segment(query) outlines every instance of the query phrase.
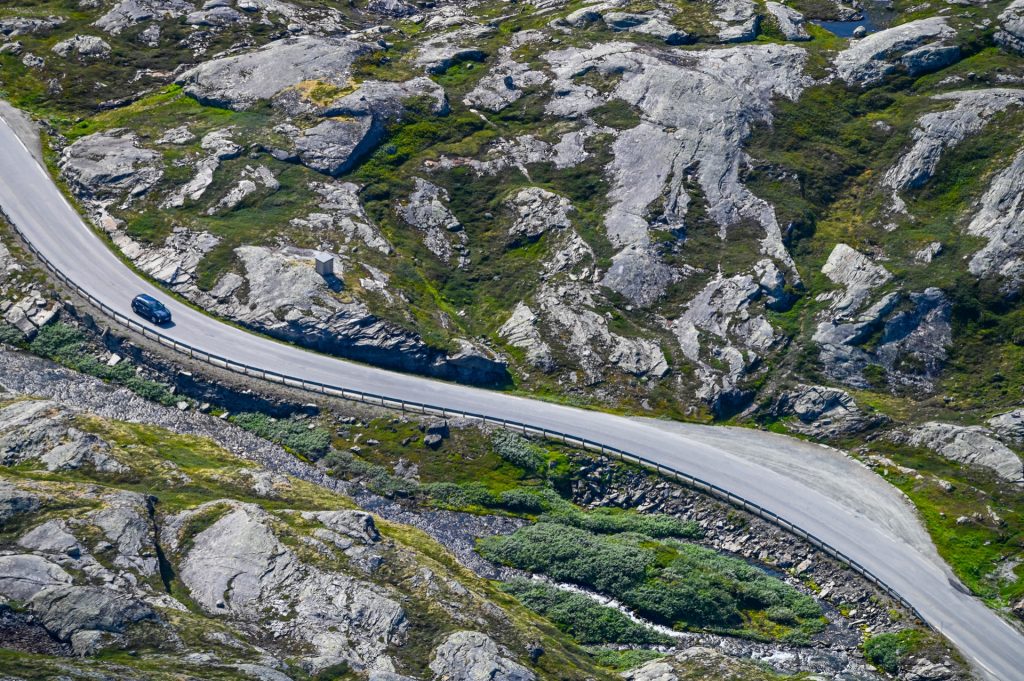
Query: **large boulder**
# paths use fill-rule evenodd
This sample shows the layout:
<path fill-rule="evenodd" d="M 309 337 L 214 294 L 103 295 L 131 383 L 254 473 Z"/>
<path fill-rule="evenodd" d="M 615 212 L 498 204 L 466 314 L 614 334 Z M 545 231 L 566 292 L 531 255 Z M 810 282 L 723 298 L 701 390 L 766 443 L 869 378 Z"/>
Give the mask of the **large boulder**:
<path fill-rule="evenodd" d="M 114 200 L 141 195 L 153 187 L 164 176 L 160 154 L 152 150 L 139 147 L 136 133 L 118 129 L 96 133 L 83 137 L 63 150 L 59 164 L 62 173 L 77 195 L 86 199 L 105 200 Z"/>
<path fill-rule="evenodd" d="M 34 595 L 30 602 L 32 610 L 46 629 L 62 641 L 73 640 L 74 635 L 80 632 L 99 632 L 122 633 L 132 624 L 145 620 L 157 620 L 157 614 L 144 603 L 121 592 L 101 587 L 63 585 L 47 587 Z"/>
<path fill-rule="evenodd" d="M 471 631 L 459 631 L 449 635 L 445 641 L 435 649 L 429 668 L 435 673 L 435 678 L 447 681 L 534 681 L 537 677 L 530 670 L 511 659 L 507 650 L 501 649 L 494 640 L 482 633 Z"/>
<path fill-rule="evenodd" d="M 176 81 L 184 87 L 185 92 L 204 104 L 238 110 L 248 109 L 261 101 L 269 100 L 283 91 L 304 81 L 316 80 L 337 87 L 345 87 L 348 81 L 351 65 L 357 57 L 370 51 L 368 46 L 348 38 L 332 39 L 306 36 L 275 41 L 254 51 L 213 59 L 182 73 Z"/>
<path fill-rule="evenodd" d="M 99 37 L 86 35 L 77 35 L 69 39 L 57 43 L 51 48 L 54 53 L 65 58 L 75 55 L 83 59 L 92 60 L 105 58 L 111 55 L 111 46 L 105 41 Z"/>
<path fill-rule="evenodd" d="M 569 215 L 574 209 L 570 201 L 563 197 L 539 187 L 527 187 L 519 191 L 506 202 L 513 213 L 514 221 L 508 232 L 512 238 L 535 239 L 552 229 L 564 229 L 571 226 Z"/>
<path fill-rule="evenodd" d="M 949 42 L 956 36 L 956 32 L 943 17 L 930 17 L 909 22 L 875 33 L 855 42 L 848 48 L 837 55 L 835 63 L 838 76 L 849 84 L 864 86 L 873 85 L 901 68 L 911 75 L 918 75 L 937 70 L 956 62 L 960 57 L 960 48 Z"/>
<path fill-rule="evenodd" d="M 799 12 L 783 4 L 769 0 L 764 4 L 769 14 L 773 19 L 786 40 L 797 41 L 805 41 L 811 38 L 806 29 L 804 16 Z"/>
<path fill-rule="evenodd" d="M 851 395 L 844 390 L 822 386 L 801 385 L 780 395 L 772 407 L 772 414 L 778 417 L 796 416 L 796 420 L 787 422 L 786 427 L 793 431 L 812 436 L 830 439 L 852 435 L 873 427 L 883 422 L 884 418 L 867 414 L 860 409 Z"/>

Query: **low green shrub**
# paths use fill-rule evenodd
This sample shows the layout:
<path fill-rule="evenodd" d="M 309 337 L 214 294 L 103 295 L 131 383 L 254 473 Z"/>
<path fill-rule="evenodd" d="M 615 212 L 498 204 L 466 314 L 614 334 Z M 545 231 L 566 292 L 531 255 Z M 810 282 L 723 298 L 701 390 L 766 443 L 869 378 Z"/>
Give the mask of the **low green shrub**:
<path fill-rule="evenodd" d="M 524 579 L 516 579 L 502 585 L 503 590 L 513 595 L 527 607 L 550 620 L 580 643 L 586 645 L 620 644 L 629 645 L 655 645 L 670 644 L 673 639 L 635 621 L 613 607 L 602 605 L 585 595 L 571 592 L 540 582 Z"/>
<path fill-rule="evenodd" d="M 592 589 L 615 598 L 642 616 L 660 624 L 676 627 L 699 627 L 721 629 L 749 629 L 748 634 L 760 637 L 776 635 L 795 642 L 805 642 L 822 628 L 820 607 L 814 599 L 744 561 L 692 544 L 673 539 L 657 540 L 639 533 L 599 534 L 575 526 L 545 521 L 520 529 L 512 535 L 488 537 L 478 543 L 480 554 L 493 561 Z M 774 622 L 767 635 L 753 620 L 752 613 L 763 613 L 758 619 Z"/>
<path fill-rule="evenodd" d="M 901 663 L 912 650 L 920 633 L 914 630 L 904 630 L 896 633 L 885 633 L 870 637 L 864 642 L 863 646 L 865 657 L 870 663 L 890 674 L 898 673 Z"/>
<path fill-rule="evenodd" d="M 134 365 L 128 361 L 123 361 L 114 366 L 109 366 L 89 354 L 86 337 L 78 328 L 62 322 L 57 322 L 40 329 L 36 336 L 28 345 L 30 352 L 45 357 L 77 371 L 122 385 L 143 397 L 168 406 L 173 404 L 178 400 L 163 383 L 143 378 L 139 376 Z"/>
<path fill-rule="evenodd" d="M 544 450 L 539 446 L 520 436 L 508 431 L 501 430 L 494 433 L 491 439 L 492 448 L 502 459 L 527 472 L 536 472 L 542 470 L 547 462 Z"/>
<path fill-rule="evenodd" d="M 314 459 L 322 458 L 330 450 L 331 436 L 327 430 L 319 427 L 310 427 L 310 422 L 293 418 L 285 419 L 275 419 L 265 414 L 256 412 L 243 412 L 232 416 L 230 420 L 237 425 L 266 439 L 276 442 L 298 454 Z"/>

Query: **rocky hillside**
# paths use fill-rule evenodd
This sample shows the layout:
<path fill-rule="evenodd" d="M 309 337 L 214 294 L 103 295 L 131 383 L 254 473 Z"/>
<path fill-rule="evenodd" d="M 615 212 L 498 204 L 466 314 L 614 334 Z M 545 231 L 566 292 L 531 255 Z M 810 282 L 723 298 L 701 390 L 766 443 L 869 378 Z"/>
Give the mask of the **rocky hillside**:
<path fill-rule="evenodd" d="M 188 395 L 169 407 L 26 354 L 0 350 L 0 382 L 10 387 L 0 399 L 0 658 L 11 678 L 148 678 L 449 680 L 611 679 L 620 670 L 630 678 L 731 678 L 774 681 L 784 678 L 879 679 L 886 671 L 908 681 L 966 679 L 962 663 L 939 638 L 914 625 L 905 612 L 845 568 L 761 521 L 627 466 L 460 423 L 418 423 L 379 412 L 312 411 L 277 402 L 278 418 L 259 411 L 228 414 L 208 403 L 193 410 Z"/>
<path fill-rule="evenodd" d="M 448 679 L 497 678 L 522 681 L 556 673 L 561 679 L 600 675 L 581 652 L 522 608 L 449 560 L 435 543 L 407 526 L 378 521 L 341 495 L 236 458 L 209 441 L 156 428 L 100 419 L 49 400 L 7 395 L 0 410 L 4 469 L 0 476 L 0 628 L 5 672 L 23 678 L 81 677 L 91 669 L 107 678 L 335 678 L 406 679 L 401 673 Z"/>
<path fill-rule="evenodd" d="M 1024 452 L 1021 195 L 1024 190 L 1024 8 L 1019 1 L 661 0 L 451 2 L 256 0 L 42 0 L 0 8 L 0 92 L 42 125 L 45 162 L 84 213 L 139 270 L 206 310 L 263 333 L 381 366 L 638 413 L 765 427 L 839 445 L 874 468 L 911 497 L 942 554 L 967 586 L 993 606 L 1023 616 Z M 10 340 L 32 336 L 56 316 L 40 276 L 11 242 L 3 285 Z M 63 330 L 33 339 L 34 351 L 170 403 L 176 399 L 124 368 L 81 359 L 79 340 Z M 333 258 L 334 274 L 317 274 L 314 258 Z M 403 494 L 398 475 L 376 480 Z M 351 474 L 352 462 L 334 457 L 334 469 Z M 274 522 L 252 515 L 250 522 L 275 532 Z"/>

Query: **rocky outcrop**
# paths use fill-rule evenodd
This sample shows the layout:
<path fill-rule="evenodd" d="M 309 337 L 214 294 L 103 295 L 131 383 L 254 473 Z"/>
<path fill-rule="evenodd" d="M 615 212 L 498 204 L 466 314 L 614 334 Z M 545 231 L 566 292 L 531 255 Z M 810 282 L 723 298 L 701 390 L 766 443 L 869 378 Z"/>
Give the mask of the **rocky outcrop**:
<path fill-rule="evenodd" d="M 932 178 L 944 153 L 957 145 L 970 135 L 982 129 L 994 115 L 1013 106 L 1020 106 L 1024 101 L 1024 90 L 994 88 L 939 94 L 932 99 L 941 102 L 953 102 L 953 107 L 921 116 L 913 133 L 913 146 L 886 173 L 883 184 L 893 190 L 897 206 L 903 206 L 897 194 L 905 190 L 919 188 Z"/>
<path fill-rule="evenodd" d="M 111 55 L 111 46 L 105 41 L 99 37 L 86 35 L 77 35 L 69 39 L 57 43 L 51 48 L 54 53 L 62 57 L 76 56 L 82 59 L 89 60 L 103 59 Z"/>
<path fill-rule="evenodd" d="M 891 274 L 882 266 L 874 263 L 865 256 L 847 245 L 841 243 L 836 245 L 821 270 L 831 281 L 844 287 L 846 291 L 820 294 L 817 300 L 833 300 L 829 311 L 834 319 L 845 319 L 862 308 L 874 289 L 891 280 Z"/>
<path fill-rule="evenodd" d="M 275 41 L 257 50 L 207 61 L 181 74 L 177 80 L 188 94 L 204 104 L 238 110 L 248 109 L 261 101 L 270 100 L 287 89 L 305 81 L 319 81 L 337 87 L 345 87 L 349 77 L 349 69 L 357 57 L 370 51 L 370 47 L 347 38 L 337 39 L 300 37 Z"/>
<path fill-rule="evenodd" d="M 468 236 L 459 220 L 448 208 L 449 196 L 446 190 L 419 177 L 414 178 L 415 186 L 407 201 L 398 205 L 396 210 L 403 220 L 423 234 L 424 245 L 443 262 L 459 267 L 464 267 L 469 264 Z"/>
<path fill-rule="evenodd" d="M 4 479 L 0 479 L 0 523 L 5 523 L 17 516 L 35 511 L 39 506 L 39 500 L 37 496 L 18 487 Z"/>
<path fill-rule="evenodd" d="M 960 57 L 960 48 L 951 42 L 956 33 L 943 17 L 930 17 L 909 22 L 875 33 L 855 42 L 848 48 L 837 55 L 835 63 L 838 76 L 851 85 L 867 86 L 875 84 L 901 69 L 913 76 L 937 70 L 956 62 Z"/>
<path fill-rule="evenodd" d="M 670 325 L 684 356 L 695 365 L 698 381 L 697 396 L 719 413 L 728 413 L 745 403 L 753 395 L 742 387 L 743 380 L 758 367 L 762 358 L 778 340 L 777 333 L 765 316 L 757 312 L 755 302 L 775 293 L 776 281 L 771 273 L 780 274 L 771 261 L 766 259 L 757 264 L 754 272 L 726 277 L 720 273 L 712 279 L 684 307 L 682 312 Z"/>
<path fill-rule="evenodd" d="M 186 527 L 190 517 L 210 506 L 170 519 L 162 535 L 172 551 L 181 550 L 179 576 L 192 597 L 206 613 L 256 623 L 261 630 L 277 638 L 286 637 L 312 647 L 309 664 L 315 671 L 344 662 L 358 669 L 394 670 L 386 651 L 402 641 L 407 625 L 403 608 L 378 587 L 340 572 L 326 572 L 302 561 L 274 534 L 274 518 L 258 506 L 223 502 L 228 507 L 218 519 L 183 545 L 179 532 Z M 352 524 L 341 518 L 304 514 L 305 520 L 323 522 L 322 539 L 347 547 L 349 554 L 354 552 L 352 540 L 332 542 L 340 524 L 345 532 Z M 368 515 L 358 513 L 364 527 L 360 533 L 349 530 L 346 534 L 363 544 L 376 542 L 378 538 Z M 340 512 L 334 515 L 347 516 L 353 513 Z"/>
<path fill-rule="evenodd" d="M 825 373 L 833 379 L 858 388 L 872 387 L 862 372 L 869 364 L 883 367 L 888 385 L 931 390 L 947 357 L 947 349 L 952 341 L 952 305 L 943 292 L 935 287 L 909 294 L 888 293 L 865 309 L 848 311 L 852 318 L 820 321 L 812 339 L 821 346 L 820 361 Z M 881 335 L 873 348 L 862 348 L 871 336 L 880 331 Z"/>
<path fill-rule="evenodd" d="M 49 32 L 65 23 L 66 19 L 60 16 L 34 17 L 13 16 L 0 19 L 0 36 L 7 38 L 12 38 L 24 35 Z"/>
<path fill-rule="evenodd" d="M 0 408 L 0 465 L 11 466 L 26 463 L 39 463 L 48 471 L 74 470 L 86 466 L 104 473 L 117 473 L 126 470 L 125 466 L 116 459 L 105 442 L 74 427 L 73 417 L 47 400 L 20 400 Z"/>
<path fill-rule="evenodd" d="M 95 22 L 95 26 L 113 35 L 117 35 L 127 28 L 143 22 L 181 17 L 195 9 L 195 4 L 186 0 L 119 0 L 103 15 Z"/>
<path fill-rule="evenodd" d="M 356 184 L 349 182 L 338 183 L 322 182 L 313 184 L 311 188 L 320 196 L 319 211 L 302 218 L 295 218 L 290 222 L 293 226 L 305 229 L 314 234 L 321 243 L 333 243 L 334 249 L 340 251 L 355 246 L 358 241 L 372 249 L 386 255 L 392 253 L 392 246 L 366 214 L 358 195 L 361 188 Z"/>
<path fill-rule="evenodd" d="M 483 62 L 487 54 L 476 43 L 494 32 L 493 28 L 459 20 L 460 27 L 451 31 L 440 33 L 424 42 L 419 48 L 414 59 L 414 63 L 428 73 L 434 75 L 443 74 L 455 64 L 468 61 L 475 62 Z"/>
<path fill-rule="evenodd" d="M 450 679 L 454 681 L 533 681 L 537 678 L 531 671 L 511 659 L 509 652 L 500 648 L 491 638 L 484 634 L 472 631 L 459 631 L 449 635 L 443 643 L 435 649 L 430 665 L 436 679 Z"/>
<path fill-rule="evenodd" d="M 242 148 L 231 139 L 233 131 L 230 127 L 209 132 L 201 139 L 200 146 L 208 155 L 198 161 L 196 165 L 196 172 L 192 179 L 176 188 L 162 203 L 162 208 L 177 208 L 182 206 L 188 201 L 196 201 L 200 200 L 214 180 L 214 175 L 222 161 L 229 160 L 237 157 L 241 154 Z"/>
<path fill-rule="evenodd" d="M 853 435 L 877 426 L 885 422 L 885 417 L 867 414 L 860 409 L 851 395 L 843 390 L 822 386 L 801 385 L 781 394 L 776 400 L 771 409 L 772 415 L 782 418 L 793 416 L 797 419 L 786 421 L 786 426 L 789 430 L 814 437 L 832 439 Z"/>
<path fill-rule="evenodd" d="M 711 5 L 717 18 L 711 22 L 719 30 L 717 36 L 720 41 L 728 43 L 747 42 L 754 40 L 759 32 L 761 19 L 756 3 L 751 0 L 712 0 Z"/>
<path fill-rule="evenodd" d="M 965 464 L 990 469 L 1005 480 L 1019 483 L 1024 481 L 1024 465 L 1018 455 L 996 439 L 988 429 L 978 426 L 964 426 L 935 422 L 928 422 L 921 425 L 893 435 L 896 440 L 914 446 L 924 447 L 947 459 Z"/>
<path fill-rule="evenodd" d="M 967 228 L 968 234 L 985 238 L 988 243 L 970 258 L 969 268 L 972 274 L 979 277 L 1002 277 L 1004 291 L 1018 292 L 1024 282 L 1024 206 L 1020 199 L 1024 191 L 1024 153 L 1018 153 L 1009 167 L 996 174 L 989 187 L 980 200 L 980 206 Z"/>
<path fill-rule="evenodd" d="M 769 0 L 765 5 L 766 9 L 777 25 L 784 38 L 791 41 L 803 41 L 810 40 L 810 36 L 806 29 L 804 16 L 799 12 L 783 4 Z"/>
<path fill-rule="evenodd" d="M 506 202 L 512 211 L 514 221 L 509 230 L 509 235 L 514 239 L 535 240 L 550 230 L 564 229 L 571 226 L 570 214 L 574 210 L 570 200 L 538 187 L 528 187 L 519 191 Z"/>
<path fill-rule="evenodd" d="M 156 620 L 158 615 L 148 606 L 139 600 L 109 588 L 72 585 L 60 585 L 45 588 L 35 594 L 29 602 L 30 607 L 45 628 L 61 641 L 69 641 L 78 654 L 93 653 L 104 639 L 103 633 L 120 634 L 133 624 L 146 620 Z"/>
<path fill-rule="evenodd" d="M 1024 54 L 1024 0 L 1013 0 L 998 17 L 998 28 L 994 36 L 996 42 L 1005 49 L 1017 53 Z"/>
<path fill-rule="evenodd" d="M 546 372 L 553 371 L 557 366 L 554 360 L 550 346 L 544 341 L 539 328 L 539 319 L 532 309 L 523 302 L 519 302 L 508 319 L 498 330 L 498 335 L 505 339 L 510 345 L 524 351 L 526 361 L 532 365 Z"/>
<path fill-rule="evenodd" d="M 463 101 L 466 105 L 494 112 L 499 112 L 521 98 L 525 93 L 525 89 L 540 86 L 548 81 L 548 77 L 544 72 L 532 69 L 526 64 L 518 62 L 511 55 L 516 47 L 543 39 L 542 35 L 535 31 L 526 31 L 516 35 L 511 44 L 500 48 L 497 62 L 466 96 Z"/>
<path fill-rule="evenodd" d="M 662 8 L 644 12 L 629 12 L 620 10 L 624 3 L 614 1 L 586 6 L 550 23 L 553 28 L 565 30 L 572 28 L 581 28 L 601 21 L 609 29 L 616 32 L 628 32 L 648 35 L 662 40 L 668 45 L 680 45 L 695 42 L 694 38 L 681 29 L 671 23 L 671 18 Z"/>
<path fill-rule="evenodd" d="M 1009 440 L 1016 444 L 1024 444 L 1024 409 L 1015 409 L 1015 410 L 994 416 L 986 421 L 986 425 L 1001 437 Z"/>
<path fill-rule="evenodd" d="M 302 163 L 315 170 L 331 175 L 340 175 L 351 169 L 379 144 L 385 134 L 386 126 L 399 120 L 405 112 L 404 102 L 413 98 L 423 98 L 431 101 L 431 112 L 436 115 L 447 114 L 448 106 L 444 91 L 430 79 L 421 77 L 402 83 L 367 81 L 359 85 L 356 91 L 332 102 L 318 112 L 325 118 L 312 127 L 293 133 L 295 152 Z"/>
<path fill-rule="evenodd" d="M 104 202 L 128 200 L 149 191 L 161 178 L 164 174 L 158 152 L 139 147 L 136 133 L 116 129 L 85 136 L 63 150 L 59 164 L 62 173 L 77 195 L 86 199 Z"/>
<path fill-rule="evenodd" d="M 658 298 L 672 279 L 671 272 L 651 277 L 651 264 L 659 262 L 650 233 L 654 230 L 683 232 L 691 199 L 686 187 L 687 179 L 700 187 L 710 218 L 719 225 L 722 238 L 728 237 L 729 226 L 749 220 L 763 229 L 760 250 L 788 266 L 790 261 L 773 208 L 752 194 L 740 180 L 740 170 L 747 160 L 741 146 L 753 123 L 770 121 L 772 97 L 797 97 L 808 82 L 802 71 L 806 52 L 793 46 L 750 46 L 676 54 L 636 50 L 632 44 L 612 42 L 583 50 L 573 47 L 544 55 L 555 74 L 554 96 L 547 108 L 551 114 L 580 118 L 604 102 L 618 99 L 637 107 L 644 116 L 640 125 L 620 133 L 612 147 L 614 159 L 606 170 L 612 187 L 607 197 L 611 205 L 604 218 L 605 233 L 617 251 L 632 250 L 632 257 L 622 260 L 617 276 L 607 283 L 643 305 Z M 574 76 L 590 71 L 609 77 L 609 92 L 600 92 L 592 85 L 580 83 Z M 659 216 L 655 221 L 644 218 L 652 213 Z M 702 106 L 690 105 L 696 98 Z"/>
<path fill-rule="evenodd" d="M 355 359 L 393 368 L 476 384 L 503 384 L 507 379 L 505 364 L 490 351 L 466 342 L 450 355 L 426 345 L 419 336 L 374 316 L 363 303 L 341 297 L 341 282 L 337 277 L 326 279 L 315 272 L 313 260 L 318 251 L 290 248 L 272 249 L 246 245 L 235 250 L 244 274 L 226 273 L 209 292 L 191 291 L 207 309 L 272 336 Z M 244 289 L 244 300 L 238 298 Z"/>

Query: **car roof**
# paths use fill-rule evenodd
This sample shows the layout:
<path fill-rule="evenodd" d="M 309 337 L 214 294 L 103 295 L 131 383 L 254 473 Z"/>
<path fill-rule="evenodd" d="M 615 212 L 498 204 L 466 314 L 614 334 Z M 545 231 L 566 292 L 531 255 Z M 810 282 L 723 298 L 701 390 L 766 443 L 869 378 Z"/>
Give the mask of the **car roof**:
<path fill-rule="evenodd" d="M 151 296 L 147 294 L 139 294 L 136 298 L 136 300 L 140 300 L 147 303 L 151 303 L 160 304 L 158 300 Z"/>

